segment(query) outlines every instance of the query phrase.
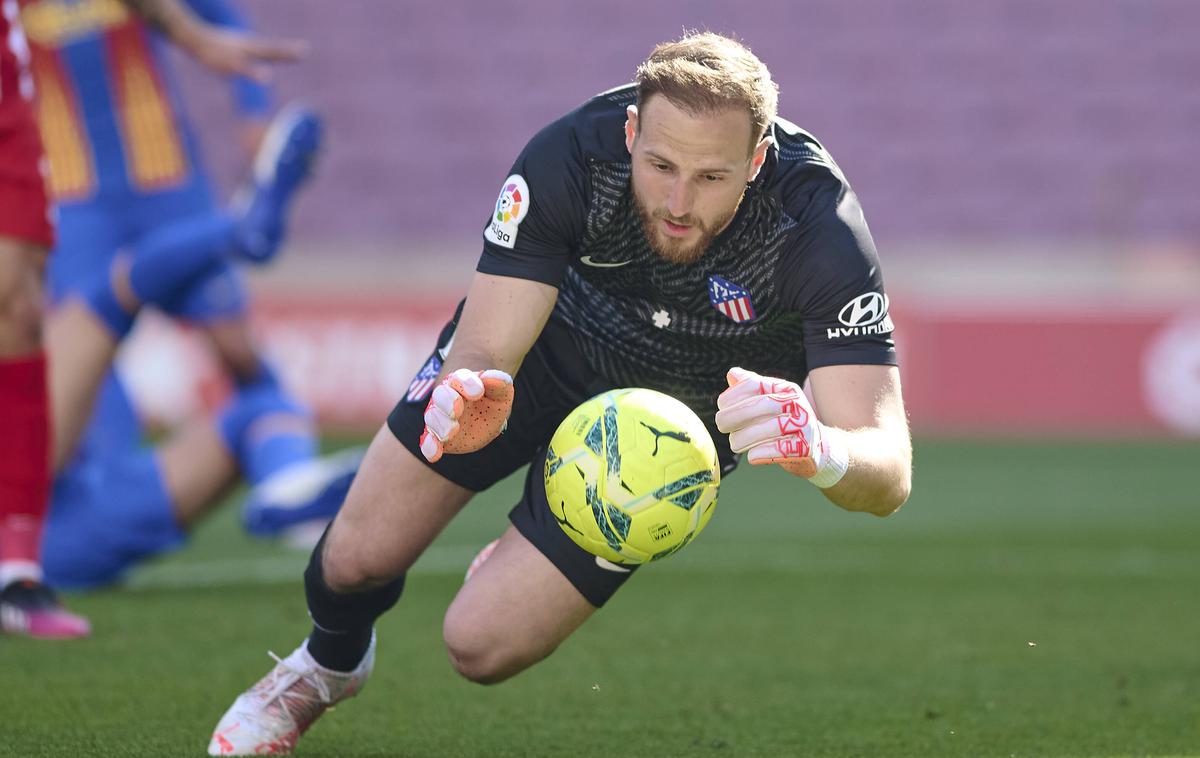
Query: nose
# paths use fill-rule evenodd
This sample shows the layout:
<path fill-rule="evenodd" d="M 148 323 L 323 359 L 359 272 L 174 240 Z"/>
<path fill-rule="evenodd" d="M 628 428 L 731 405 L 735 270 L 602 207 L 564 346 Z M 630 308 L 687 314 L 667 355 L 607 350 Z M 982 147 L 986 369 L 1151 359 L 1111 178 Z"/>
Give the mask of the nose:
<path fill-rule="evenodd" d="M 694 191 L 690 182 L 682 179 L 678 179 L 673 182 L 667 201 L 667 209 L 673 218 L 679 219 L 689 215 L 694 202 Z"/>

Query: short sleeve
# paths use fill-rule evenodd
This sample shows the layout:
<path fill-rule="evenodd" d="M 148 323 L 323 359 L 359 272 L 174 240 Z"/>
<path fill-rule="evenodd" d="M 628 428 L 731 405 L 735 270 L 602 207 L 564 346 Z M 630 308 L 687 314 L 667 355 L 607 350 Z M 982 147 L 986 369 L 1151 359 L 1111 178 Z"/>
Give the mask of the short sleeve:
<path fill-rule="evenodd" d="M 545 128 L 530 141 L 513 165 L 509 175 L 502 185 L 496 203 L 484 228 L 484 249 L 477 267 L 478 272 L 533 280 L 558 287 L 565 273 L 570 252 L 578 247 L 585 226 L 588 185 L 586 167 L 575 133 L 568 120 L 562 119 Z"/>
<path fill-rule="evenodd" d="M 781 296 L 785 306 L 802 316 L 807 370 L 830 365 L 893 365 L 897 363 L 890 316 L 876 249 L 857 198 L 851 189 L 840 181 L 830 178 L 819 186 L 809 198 L 793 232 L 795 237 L 790 254 L 780 259 Z"/>

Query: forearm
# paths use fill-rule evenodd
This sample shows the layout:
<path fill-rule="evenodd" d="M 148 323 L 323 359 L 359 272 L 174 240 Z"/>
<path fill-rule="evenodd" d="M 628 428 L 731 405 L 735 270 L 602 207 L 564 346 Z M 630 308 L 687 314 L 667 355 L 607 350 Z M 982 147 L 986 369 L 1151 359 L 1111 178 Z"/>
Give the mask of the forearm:
<path fill-rule="evenodd" d="M 901 507 L 907 499 L 911 489 L 911 443 L 907 429 L 866 428 L 849 431 L 826 426 L 825 433 L 831 436 L 831 444 L 841 444 L 848 455 L 849 465 L 845 474 L 838 483 L 821 491 L 832 502 L 848 511 L 867 512 L 879 516 L 887 516 Z"/>
<path fill-rule="evenodd" d="M 457 343 L 448 355 L 442 366 L 441 376 L 445 376 L 459 369 L 466 369 L 477 372 L 490 369 L 497 369 L 512 375 L 518 370 L 524 356 L 503 355 L 495 351 L 489 350 L 482 346 L 465 346 L 459 349 Z"/>
<path fill-rule="evenodd" d="M 218 74 L 244 76 L 261 83 L 267 82 L 270 77 L 269 63 L 296 61 L 302 57 L 308 47 L 301 41 L 267 39 L 235 29 L 224 29 L 206 22 L 179 0 L 123 0 L 127 6 L 143 18 L 147 24 L 163 33 L 199 62 Z"/>
<path fill-rule="evenodd" d="M 442 376 L 461 368 L 477 371 L 496 369 L 515 375 L 528 351 L 542 331 L 557 298 L 557 289 L 540 283 L 504 277 L 477 275 L 469 291 L 450 349 L 443 366 Z"/>
<path fill-rule="evenodd" d="M 473 280 L 441 371 L 439 384 L 433 389 L 424 415 L 426 426 L 420 441 L 421 452 L 429 462 L 436 462 L 445 453 L 464 453 L 479 450 L 502 432 L 512 407 L 514 393 L 513 378 L 546 322 L 557 297 L 557 289 L 546 284 L 520 279 L 477 273 Z"/>
<path fill-rule="evenodd" d="M 170 37 L 177 42 L 182 42 L 193 32 L 198 22 L 192 11 L 177 0 L 122 0 L 126 5 L 140 16 L 147 24 Z"/>
<path fill-rule="evenodd" d="M 499 343 L 489 340 L 487 335 L 473 334 L 456 334 L 451 348 L 447 354 L 438 376 L 438 382 L 447 377 L 456 370 L 465 369 L 474 372 L 493 370 L 503 371 L 511 377 L 515 377 L 530 347 L 506 341 Z"/>

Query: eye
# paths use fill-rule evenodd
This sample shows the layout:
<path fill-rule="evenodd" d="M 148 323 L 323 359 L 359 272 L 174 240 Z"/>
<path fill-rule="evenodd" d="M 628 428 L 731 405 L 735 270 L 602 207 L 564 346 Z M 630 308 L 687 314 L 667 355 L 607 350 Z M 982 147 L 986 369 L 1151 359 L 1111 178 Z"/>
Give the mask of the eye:
<path fill-rule="evenodd" d="M 708 174 L 704 175 L 705 182 L 713 183 L 722 181 L 725 178 L 721 175 L 717 174 Z"/>
<path fill-rule="evenodd" d="M 670 171 L 670 165 L 660 162 L 651 162 L 654 169 L 660 172 L 666 172 Z"/>

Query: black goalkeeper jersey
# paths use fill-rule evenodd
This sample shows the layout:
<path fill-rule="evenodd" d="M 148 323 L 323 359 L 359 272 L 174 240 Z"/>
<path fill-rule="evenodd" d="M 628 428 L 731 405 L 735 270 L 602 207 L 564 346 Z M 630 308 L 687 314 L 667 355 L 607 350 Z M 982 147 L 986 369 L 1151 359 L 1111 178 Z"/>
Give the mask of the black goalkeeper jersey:
<path fill-rule="evenodd" d="M 567 328 L 592 371 L 612 386 L 638 386 L 659 390 L 685 401 L 710 425 L 728 368 L 737 366 L 802 383 L 811 368 L 841 364 L 896 364 L 896 357 L 876 250 L 854 192 L 826 150 L 810 135 L 780 118 L 771 127 L 772 144 L 761 172 L 749 187 L 732 222 L 693 264 L 670 263 L 655 254 L 648 243 L 630 185 L 631 167 L 624 140 L 625 107 L 635 102 L 636 90 L 631 84 L 599 95 L 535 135 L 515 163 L 484 231 L 485 242 L 478 272 L 536 280 L 560 289 L 551 318 Z"/>

